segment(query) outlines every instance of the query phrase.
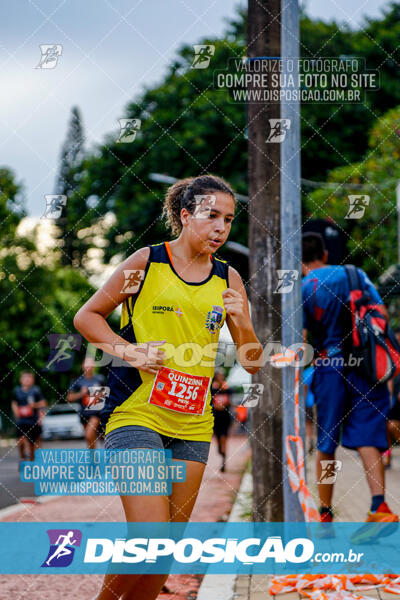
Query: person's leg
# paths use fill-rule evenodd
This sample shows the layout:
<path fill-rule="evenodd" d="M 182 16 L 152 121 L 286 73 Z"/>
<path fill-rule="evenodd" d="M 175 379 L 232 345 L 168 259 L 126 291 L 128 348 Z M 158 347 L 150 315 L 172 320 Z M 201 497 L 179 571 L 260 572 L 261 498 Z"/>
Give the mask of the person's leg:
<path fill-rule="evenodd" d="M 221 431 L 219 433 L 218 439 L 218 443 L 219 453 L 222 457 L 222 461 L 220 469 L 221 473 L 225 471 L 226 451 L 226 437 L 225 432 Z"/>
<path fill-rule="evenodd" d="M 395 440 L 396 442 L 400 442 L 400 421 L 396 420 L 392 420 L 388 421 L 388 430 Z"/>
<path fill-rule="evenodd" d="M 186 460 L 186 481 L 172 483 L 172 493 L 169 498 L 170 514 L 170 518 L 172 522 L 187 522 L 189 519 L 195 504 L 198 494 L 206 465 L 205 463 L 190 460 Z"/>
<path fill-rule="evenodd" d="M 96 448 L 96 443 L 98 435 L 98 429 L 100 421 L 98 417 L 93 417 L 89 418 L 85 427 L 85 436 L 88 448 L 92 450 Z"/>
<path fill-rule="evenodd" d="M 42 429 L 40 425 L 36 424 L 32 429 L 30 434 L 30 438 L 32 442 L 30 449 L 30 460 L 34 461 L 35 454 L 36 450 L 37 450 L 41 448 L 41 437 Z"/>
<path fill-rule="evenodd" d="M 345 410 L 346 394 L 345 380 L 341 369 L 328 366 L 316 367 L 312 387 L 316 403 L 317 425 L 317 442 L 316 465 L 319 498 L 321 515 L 327 515 L 331 520 L 332 516 L 332 503 L 334 483 L 324 483 L 323 472 L 326 465 L 320 461 L 329 461 L 335 459 L 335 453 L 339 440 Z"/>
<path fill-rule="evenodd" d="M 350 371 L 348 376 L 349 394 L 349 400 L 350 404 L 347 418 L 343 431 L 342 444 L 346 447 L 357 449 L 362 460 L 367 480 L 372 496 L 371 500 L 370 513 L 380 512 L 379 507 L 384 504 L 385 486 L 384 467 L 382 459 L 382 452 L 388 448 L 387 428 L 386 423 L 390 407 L 389 394 L 386 384 L 372 385 L 357 373 Z M 391 511 L 385 503 L 385 510 Z"/>
<path fill-rule="evenodd" d="M 192 512 L 198 493 L 205 467 L 205 464 L 193 461 L 185 461 L 186 465 L 186 481 L 173 483 L 173 488 L 171 496 L 169 498 L 169 506 L 170 520 L 176 522 L 187 522 Z M 160 574 L 158 575 L 147 575 L 141 576 L 140 580 L 132 581 L 132 587 L 122 596 L 122 600 L 155 600 L 160 592 L 164 584 L 168 577 L 168 574 Z M 100 597 L 99 600 L 104 600 Z"/>
<path fill-rule="evenodd" d="M 220 454 L 222 453 L 221 446 L 221 436 L 219 431 L 218 431 L 215 433 L 217 442 L 218 449 L 218 453 Z"/>
<path fill-rule="evenodd" d="M 383 465 L 385 469 L 390 468 L 391 464 L 391 452 L 393 444 L 392 437 L 390 429 L 390 422 L 388 419 L 386 428 L 388 445 L 388 449 L 383 452 L 382 453 L 382 459 Z"/>
<path fill-rule="evenodd" d="M 162 586 L 168 575 L 149 575 L 133 574 L 129 575 L 121 574 L 106 574 L 104 580 L 102 588 L 95 600 L 118 600 L 121 596 L 126 600 L 131 599 L 137 600 L 144 598 L 149 600 L 154 596 L 141 596 L 140 591 L 137 593 L 133 591 L 137 584 L 142 589 L 142 582 L 144 578 L 154 579 L 153 586 L 158 589 L 157 593 Z M 127 522 L 168 522 L 170 517 L 168 496 L 121 496 L 121 498 Z"/>
<path fill-rule="evenodd" d="M 306 445 L 307 453 L 311 453 L 314 448 L 313 431 L 313 423 L 311 419 L 306 418 L 305 425 L 305 429 Z"/>
<path fill-rule="evenodd" d="M 169 502 L 167 496 L 120 496 L 127 522 L 169 522 Z M 123 427 L 112 432 L 105 439 L 105 450 L 144 449 L 163 449 L 162 439 L 158 433 L 145 427 Z M 102 588 L 95 600 L 117 600 L 122 597 L 128 598 L 136 583 L 145 575 L 139 574 L 115 574 L 107 573 L 104 578 Z M 84 425 L 84 417 L 80 417 Z"/>
<path fill-rule="evenodd" d="M 198 493 L 206 464 L 195 461 L 185 461 L 186 465 L 186 481 L 173 483 L 172 495 L 169 498 L 169 504 L 170 520 L 173 522 L 187 522 L 192 512 Z M 136 582 L 131 590 L 122 597 L 122 600 L 155 600 L 160 592 L 164 583 L 168 579 L 168 574 L 161 574 L 159 575 L 146 575 Z"/>
<path fill-rule="evenodd" d="M 20 460 L 24 460 L 25 458 L 25 446 L 26 440 L 24 435 L 19 435 L 21 436 L 17 439 L 17 443 L 19 454 Z"/>
<path fill-rule="evenodd" d="M 357 449 L 361 458 L 366 476 L 369 487 L 371 492 L 371 496 L 380 495 L 384 495 L 385 488 L 384 477 L 384 468 L 381 453 L 376 447 L 368 446 L 358 447 Z"/>
<path fill-rule="evenodd" d="M 332 501 L 334 485 L 332 482 L 332 484 L 324 483 L 322 478 L 323 472 L 323 463 L 320 461 L 332 461 L 336 458 L 334 453 L 328 453 L 317 450 L 316 459 L 316 467 L 318 486 L 318 491 L 321 508 L 330 508 L 332 505 Z"/>
<path fill-rule="evenodd" d="M 34 461 L 35 445 L 35 443 L 30 440 L 28 440 L 29 458 L 30 461 Z"/>

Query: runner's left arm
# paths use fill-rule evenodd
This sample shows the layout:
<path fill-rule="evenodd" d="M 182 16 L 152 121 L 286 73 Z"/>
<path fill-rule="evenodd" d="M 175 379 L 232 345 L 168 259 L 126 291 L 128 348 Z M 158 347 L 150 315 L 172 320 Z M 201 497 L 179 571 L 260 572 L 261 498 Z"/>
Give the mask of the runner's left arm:
<path fill-rule="evenodd" d="M 226 321 L 236 347 L 237 356 L 240 363 L 247 372 L 254 374 L 258 372 L 262 365 L 263 361 L 263 348 L 254 331 L 250 316 L 247 295 L 241 278 L 238 272 L 229 266 L 229 286 L 222 294 L 225 308 L 227 315 Z"/>

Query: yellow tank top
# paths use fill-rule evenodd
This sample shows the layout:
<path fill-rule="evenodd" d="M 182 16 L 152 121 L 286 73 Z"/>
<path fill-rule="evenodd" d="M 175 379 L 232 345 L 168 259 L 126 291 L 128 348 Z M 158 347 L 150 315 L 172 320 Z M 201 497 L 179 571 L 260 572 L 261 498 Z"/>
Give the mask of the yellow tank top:
<path fill-rule="evenodd" d="M 204 281 L 197 283 L 185 282 L 174 269 L 168 242 L 150 246 L 150 253 L 144 276 L 137 293 L 124 302 L 121 318 L 121 337 L 135 343 L 167 340 L 160 348 L 166 352 L 165 366 L 195 376 L 214 377 L 215 360 L 220 330 L 226 318 L 222 293 L 228 286 L 228 263 L 212 256 L 212 270 Z M 110 393 L 102 413 L 102 420 L 107 434 L 120 427 L 131 425 L 141 425 L 168 436 L 188 440 L 211 441 L 213 427 L 210 386 L 203 415 L 176 412 L 167 408 L 148 403 L 155 376 L 128 366 L 110 366 L 107 384 L 110 388 Z"/>

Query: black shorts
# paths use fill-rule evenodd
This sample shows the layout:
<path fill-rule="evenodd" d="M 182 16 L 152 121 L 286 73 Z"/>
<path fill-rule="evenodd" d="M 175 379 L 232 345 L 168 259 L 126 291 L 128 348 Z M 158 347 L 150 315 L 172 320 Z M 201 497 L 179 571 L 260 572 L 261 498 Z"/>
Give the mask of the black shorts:
<path fill-rule="evenodd" d="M 88 424 L 89 420 L 93 417 L 95 417 L 100 420 L 100 413 L 98 412 L 81 412 L 79 416 L 80 416 L 80 420 L 82 425 L 85 426 Z"/>
<path fill-rule="evenodd" d="M 231 417 L 229 412 L 226 408 L 222 410 L 213 409 L 214 419 L 214 432 L 217 438 L 224 436 L 227 436 L 228 432 L 231 422 Z"/>
<path fill-rule="evenodd" d="M 391 408 L 387 417 L 388 420 L 393 420 L 400 421 L 400 402 L 396 400 L 395 400 Z"/>
<path fill-rule="evenodd" d="M 16 427 L 17 431 L 17 439 L 24 437 L 31 443 L 35 443 L 40 436 L 42 432 L 42 427 L 37 423 L 32 424 L 26 423 L 17 423 Z"/>

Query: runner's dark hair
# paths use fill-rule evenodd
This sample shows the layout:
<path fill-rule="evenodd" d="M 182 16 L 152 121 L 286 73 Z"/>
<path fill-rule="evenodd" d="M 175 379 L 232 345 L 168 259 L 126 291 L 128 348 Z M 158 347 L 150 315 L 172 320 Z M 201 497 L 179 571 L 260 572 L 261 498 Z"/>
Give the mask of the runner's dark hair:
<path fill-rule="evenodd" d="M 234 192 L 229 183 L 224 179 L 214 175 L 208 174 L 195 177 L 189 177 L 178 181 L 168 188 L 165 199 L 162 214 L 171 230 L 173 235 L 178 236 L 182 229 L 182 225 L 180 215 L 182 208 L 186 208 L 193 215 L 196 205 L 196 200 L 195 196 L 209 194 L 216 192 L 223 192 L 231 195 L 236 204 L 236 200 Z"/>
<path fill-rule="evenodd" d="M 316 260 L 322 260 L 326 249 L 325 246 L 324 240 L 321 234 L 314 232 L 307 232 L 302 235 L 302 261 L 306 264 L 312 262 Z"/>

